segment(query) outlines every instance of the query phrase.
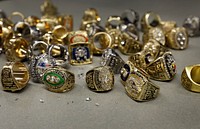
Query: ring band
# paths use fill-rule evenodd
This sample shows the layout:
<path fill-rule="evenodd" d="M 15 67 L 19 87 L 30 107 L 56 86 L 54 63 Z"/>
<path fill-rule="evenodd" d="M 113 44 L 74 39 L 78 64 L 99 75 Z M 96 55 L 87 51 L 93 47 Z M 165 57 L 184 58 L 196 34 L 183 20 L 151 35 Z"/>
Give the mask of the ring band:
<path fill-rule="evenodd" d="M 114 86 L 114 75 L 112 69 L 108 66 L 99 66 L 101 67 L 96 67 L 91 70 L 89 70 L 86 74 L 86 82 L 89 89 L 96 92 L 106 92 L 112 90 L 112 89 Z"/>
<path fill-rule="evenodd" d="M 46 86 L 49 91 L 56 92 L 66 92 L 70 90 L 74 87 L 75 81 L 75 75 L 72 73 L 61 67 L 57 66 L 58 67 L 53 67 L 45 70 L 44 75 L 43 73 L 42 80 L 43 82 Z"/>
<path fill-rule="evenodd" d="M 181 81 L 184 88 L 190 91 L 196 92 L 200 92 L 200 81 L 199 77 L 200 73 L 200 64 L 196 64 L 198 65 L 189 66 L 185 67 L 182 73 L 181 77 Z"/>
<path fill-rule="evenodd" d="M 1 72 L 1 80 L 3 88 L 3 90 L 10 91 L 14 92 L 22 89 L 26 86 L 29 81 L 29 73 L 27 68 L 23 63 L 19 62 L 7 62 L 5 66 L 3 66 L 3 68 Z"/>
<path fill-rule="evenodd" d="M 128 96 L 132 98 L 133 100 L 138 101 L 148 101 L 157 97 L 160 88 L 149 80 L 149 76 L 148 75 L 143 69 L 137 68 L 129 61 L 128 61 L 121 70 L 121 81 L 125 88 L 125 90 Z"/>

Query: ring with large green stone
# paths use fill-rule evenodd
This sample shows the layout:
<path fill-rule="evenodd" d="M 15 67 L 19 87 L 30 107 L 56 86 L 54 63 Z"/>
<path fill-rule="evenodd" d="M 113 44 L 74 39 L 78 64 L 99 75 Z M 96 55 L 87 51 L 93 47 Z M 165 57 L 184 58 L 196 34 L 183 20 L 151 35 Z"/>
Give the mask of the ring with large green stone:
<path fill-rule="evenodd" d="M 74 74 L 59 66 L 55 67 L 53 67 L 46 70 L 43 75 L 42 79 L 44 84 L 45 84 L 47 89 L 50 91 L 55 92 L 66 92 L 71 90 L 74 86 L 75 82 L 75 78 Z"/>

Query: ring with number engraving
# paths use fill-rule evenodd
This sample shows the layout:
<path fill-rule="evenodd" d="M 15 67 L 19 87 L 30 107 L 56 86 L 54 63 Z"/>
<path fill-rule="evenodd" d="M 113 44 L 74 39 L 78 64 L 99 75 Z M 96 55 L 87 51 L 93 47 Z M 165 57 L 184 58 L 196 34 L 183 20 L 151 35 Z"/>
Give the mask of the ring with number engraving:
<path fill-rule="evenodd" d="M 3 88 L 3 90 L 10 91 L 14 92 L 22 89 L 28 84 L 29 80 L 30 76 L 29 78 L 29 73 L 28 68 L 25 66 L 26 65 L 20 62 L 7 62 L 5 66 L 3 66 L 3 68 L 1 72 L 1 80 Z"/>
<path fill-rule="evenodd" d="M 105 50 L 102 55 L 101 64 L 103 66 L 110 66 L 112 68 L 113 72 L 117 74 L 119 73 L 121 68 L 124 64 L 124 63 L 123 59 L 119 56 L 120 55 L 116 53 L 114 49 L 109 48 Z"/>
<path fill-rule="evenodd" d="M 149 80 L 149 76 L 144 70 L 140 68 L 136 68 L 130 61 L 127 61 L 127 62 L 123 67 L 121 70 L 121 75 L 120 73 L 121 79 L 121 81 L 124 86 L 126 92 L 129 97 L 136 101 L 148 101 L 157 97 L 160 88 Z"/>
<path fill-rule="evenodd" d="M 109 66 L 99 66 L 101 67 L 96 67 L 91 70 L 89 70 L 86 74 L 86 81 L 88 88 L 92 90 L 92 91 L 99 92 L 104 92 L 112 90 L 114 86 L 114 74 L 112 70 Z"/>
<path fill-rule="evenodd" d="M 180 50 L 186 49 L 188 46 L 189 39 L 188 36 L 186 29 L 183 27 L 178 27 L 171 30 L 171 31 L 166 34 L 167 39 L 166 46 L 168 46 L 170 48 Z"/>
<path fill-rule="evenodd" d="M 169 51 L 167 52 L 166 52 L 161 56 L 159 57 L 146 67 L 145 70 L 150 76 L 151 79 L 162 81 L 169 81 L 173 79 L 176 74 L 176 63 L 174 58 L 171 52 Z"/>
<path fill-rule="evenodd" d="M 186 66 L 182 72 L 181 78 L 181 82 L 184 88 L 190 91 L 196 92 L 200 92 L 200 77 L 199 79 L 200 73 L 200 64 L 195 64 L 197 65 L 187 66 Z"/>
<path fill-rule="evenodd" d="M 43 75 L 42 78 L 43 83 L 47 86 L 46 87 L 49 91 L 56 92 L 66 92 L 70 90 L 74 87 L 75 82 L 75 78 L 74 74 L 59 66 L 55 66 L 57 67 L 52 67 L 45 70 Z"/>
<path fill-rule="evenodd" d="M 79 65 L 88 64 L 92 63 L 92 58 L 93 56 L 91 48 L 91 43 L 87 42 L 76 42 L 78 43 L 73 43 L 69 44 L 69 58 L 70 64 L 75 65 Z"/>

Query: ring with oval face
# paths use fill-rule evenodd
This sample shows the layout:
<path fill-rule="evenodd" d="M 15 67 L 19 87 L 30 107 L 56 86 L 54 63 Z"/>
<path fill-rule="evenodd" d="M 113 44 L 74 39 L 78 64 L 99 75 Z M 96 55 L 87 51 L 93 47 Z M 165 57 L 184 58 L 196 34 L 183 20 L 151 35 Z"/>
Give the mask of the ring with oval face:
<path fill-rule="evenodd" d="M 105 50 L 102 55 L 101 61 L 101 65 L 104 66 L 110 66 L 113 71 L 115 74 L 119 74 L 121 68 L 124 64 L 124 62 L 122 58 L 120 57 L 118 53 L 116 53 L 114 49 L 109 48 Z"/>
<path fill-rule="evenodd" d="M 38 56 L 34 56 L 32 57 L 29 65 L 31 77 L 33 81 L 33 82 L 37 82 L 38 83 L 42 82 L 42 77 L 45 70 L 56 65 L 56 62 L 54 58 L 50 56 L 48 55 L 50 54 L 45 53 L 43 54 L 42 54 Z"/>
<path fill-rule="evenodd" d="M 170 81 L 175 77 L 176 73 L 176 63 L 174 58 L 171 52 L 169 51 L 167 52 L 166 52 L 160 57 L 159 57 L 150 64 L 144 69 L 150 76 L 150 78 L 155 80 L 162 81 Z"/>
<path fill-rule="evenodd" d="M 53 57 L 55 59 L 56 63 L 56 65 L 66 67 L 64 66 L 68 65 L 69 61 L 69 54 L 67 46 L 65 46 L 61 44 L 56 44 L 58 45 L 50 45 L 49 49 L 48 47 L 48 52 L 49 56 Z"/>
<path fill-rule="evenodd" d="M 200 92 L 200 77 L 199 79 L 200 71 L 200 64 L 195 64 L 197 65 L 187 66 L 186 66 L 182 72 L 181 79 L 182 86 L 186 89 L 190 91 L 196 92 Z"/>
<path fill-rule="evenodd" d="M 163 30 L 159 27 L 153 27 L 155 28 L 150 28 L 147 33 L 146 31 L 143 35 L 143 42 L 148 42 L 149 39 L 154 39 L 160 43 L 161 45 L 165 46 L 166 41 L 165 36 L 165 34 Z"/>
<path fill-rule="evenodd" d="M 136 40 L 129 35 L 128 33 L 124 32 L 123 31 L 121 41 L 118 48 L 119 48 L 120 52 L 127 55 L 131 55 L 140 51 L 141 51 L 142 47 L 142 44 L 137 40 Z"/>
<path fill-rule="evenodd" d="M 150 12 L 145 13 L 141 19 L 141 28 L 143 32 L 145 32 L 149 30 L 151 28 L 157 27 L 160 26 L 161 22 L 161 19 L 159 15 L 155 13 L 150 11 Z"/>
<path fill-rule="evenodd" d="M 91 64 L 92 62 L 93 55 L 91 47 L 91 43 L 87 42 L 76 42 L 78 43 L 73 43 L 69 44 L 68 51 L 69 49 L 69 60 L 71 65 L 76 65 Z"/>
<path fill-rule="evenodd" d="M 121 81 L 124 86 L 126 92 L 129 97 L 136 101 L 148 101 L 153 99 L 157 97 L 160 88 L 149 80 L 149 76 L 143 69 L 135 67 L 132 63 L 128 61 L 123 67 L 121 70 L 120 77 L 121 77 Z"/>
<path fill-rule="evenodd" d="M 28 68 L 25 66 L 26 65 L 20 62 L 7 62 L 5 66 L 4 64 L 2 71 L 1 69 L 1 81 L 3 88 L 3 90 L 14 92 L 22 89 L 27 86 L 30 76 L 29 78 L 29 73 Z"/>
<path fill-rule="evenodd" d="M 188 36 L 186 29 L 183 27 L 178 27 L 171 30 L 171 31 L 166 34 L 167 42 L 166 41 L 166 46 L 168 46 L 170 48 L 178 50 L 182 50 L 187 48 L 188 46 L 189 39 Z"/>
<path fill-rule="evenodd" d="M 99 66 L 101 67 L 96 67 L 90 70 L 86 73 L 86 82 L 89 89 L 96 92 L 106 92 L 112 90 L 114 86 L 114 74 L 112 70 L 109 66 Z"/>
<path fill-rule="evenodd" d="M 91 43 L 92 41 L 92 46 L 93 54 L 96 55 L 101 55 L 105 49 L 110 48 L 112 44 L 112 39 L 110 35 L 108 33 L 104 32 L 99 32 L 95 34 L 91 40 L 92 40 Z"/>
<path fill-rule="evenodd" d="M 56 92 L 66 92 L 71 90 L 74 86 L 75 82 L 75 78 L 74 74 L 63 68 L 58 66 L 54 67 L 52 67 L 45 70 L 43 75 L 42 77 L 42 81 L 46 86 L 46 87 L 49 91 Z"/>
<path fill-rule="evenodd" d="M 189 36 L 192 37 L 196 36 L 200 36 L 200 18 L 196 16 L 190 16 L 184 20 L 183 27 L 185 27 L 187 31 Z"/>

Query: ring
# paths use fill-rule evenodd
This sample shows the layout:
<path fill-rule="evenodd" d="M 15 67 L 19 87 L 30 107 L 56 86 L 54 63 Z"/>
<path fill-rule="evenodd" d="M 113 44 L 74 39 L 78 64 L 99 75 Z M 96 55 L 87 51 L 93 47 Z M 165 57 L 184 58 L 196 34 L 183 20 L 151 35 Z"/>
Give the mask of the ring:
<path fill-rule="evenodd" d="M 169 51 L 167 52 L 166 52 L 160 57 L 159 57 L 145 68 L 144 70 L 150 75 L 150 78 L 155 80 L 162 81 L 169 81 L 173 79 L 176 74 L 176 67 L 175 60 L 171 52 Z"/>
<path fill-rule="evenodd" d="M 92 39 L 92 46 L 93 54 L 97 55 L 101 55 L 105 49 L 110 48 L 112 44 L 112 39 L 110 35 L 108 33 L 104 32 L 99 32 L 95 34 Z"/>
<path fill-rule="evenodd" d="M 69 58 L 69 54 L 68 51 L 67 46 L 61 45 L 62 44 L 58 44 L 56 45 L 50 45 L 49 49 L 48 50 L 48 54 L 49 56 L 54 58 L 56 62 L 56 65 L 63 66 L 68 64 L 69 62 L 68 63 Z"/>
<path fill-rule="evenodd" d="M 73 16 L 71 15 L 62 15 L 64 16 L 59 16 L 57 17 L 59 24 L 63 26 L 63 28 L 64 26 L 67 31 L 68 32 L 74 31 L 73 30 Z"/>
<path fill-rule="evenodd" d="M 29 81 L 29 73 L 27 68 L 23 63 L 19 62 L 7 62 L 5 66 L 3 66 L 3 68 L 1 72 L 1 80 L 3 88 L 3 90 L 14 92 L 22 89 L 26 86 Z"/>
<path fill-rule="evenodd" d="M 74 87 L 75 81 L 75 75 L 72 73 L 61 67 L 58 66 L 56 67 L 49 68 L 45 70 L 43 75 L 42 78 L 43 83 L 44 83 L 49 91 L 56 92 L 66 92 L 70 90 Z"/>
<path fill-rule="evenodd" d="M 188 43 L 189 41 L 187 32 L 185 28 L 183 27 L 178 27 L 171 30 L 171 31 L 166 34 L 167 39 L 166 46 L 167 46 L 173 49 L 182 50 L 187 48 L 188 47 Z"/>
<path fill-rule="evenodd" d="M 148 101 L 152 99 L 156 98 L 159 92 L 160 88 L 149 80 L 149 76 L 148 75 L 143 69 L 137 68 L 129 61 L 127 61 L 127 62 L 123 67 L 121 70 L 120 77 L 121 75 L 121 81 L 125 88 L 125 90 L 128 96 L 132 98 L 133 100 L 138 101 Z"/>
<path fill-rule="evenodd" d="M 137 28 L 139 19 L 139 13 L 132 9 L 127 9 L 129 10 L 125 10 L 122 14 L 121 17 L 125 25 L 126 24 L 130 24 L 130 23 L 136 26 Z"/>
<path fill-rule="evenodd" d="M 60 42 L 62 44 L 67 44 L 67 34 L 68 36 L 67 30 L 64 26 L 60 25 L 58 25 L 53 28 L 52 33 L 56 40 L 58 40 L 58 42 Z"/>
<path fill-rule="evenodd" d="M 76 65 L 91 64 L 92 62 L 93 55 L 91 47 L 91 43 L 87 42 L 76 42 L 78 43 L 73 43 L 69 44 L 69 60 L 71 65 Z"/>
<path fill-rule="evenodd" d="M 200 64 L 198 64 L 194 65 L 185 67 L 183 71 L 182 70 L 181 81 L 184 88 L 190 91 L 196 92 L 200 92 L 200 81 L 199 77 L 200 71 Z"/>
<path fill-rule="evenodd" d="M 114 48 L 118 48 L 120 43 L 121 43 L 122 37 L 122 32 L 120 30 L 116 29 L 111 29 L 107 31 L 106 31 L 110 36 L 112 41 L 111 44 L 111 46 L 109 47 Z"/>
<path fill-rule="evenodd" d="M 178 27 L 177 26 L 177 23 L 174 21 L 161 21 L 161 27 L 164 32 L 164 34 L 166 34 L 174 28 Z"/>
<path fill-rule="evenodd" d="M 68 33 L 68 40 L 69 44 L 73 43 L 82 42 L 88 42 L 89 39 L 88 38 L 87 32 L 85 31 L 76 31 Z"/>
<path fill-rule="evenodd" d="M 154 39 L 160 43 L 161 45 L 165 46 L 166 41 L 165 36 L 165 34 L 163 30 L 159 27 L 153 27 L 155 28 L 150 28 L 149 31 L 144 33 L 143 36 L 143 41 L 144 43 L 148 42 L 149 39 Z"/>
<path fill-rule="evenodd" d="M 123 31 L 121 41 L 119 45 L 119 49 L 121 53 L 128 55 L 130 55 L 138 52 L 141 51 L 142 47 L 142 44 L 137 40 L 136 40 L 129 35 L 128 33 L 124 32 Z"/>
<path fill-rule="evenodd" d="M 110 66 L 114 73 L 118 74 L 120 72 L 121 68 L 124 64 L 124 62 L 122 58 L 114 51 L 114 49 L 109 48 L 105 50 L 102 55 L 101 64 L 103 66 Z"/>
<path fill-rule="evenodd" d="M 101 67 L 96 67 L 91 70 L 89 70 L 86 74 L 86 81 L 88 88 L 92 90 L 92 91 L 99 92 L 104 92 L 112 90 L 112 89 L 114 86 L 114 75 L 112 69 L 108 66 L 99 66 Z"/>
<path fill-rule="evenodd" d="M 145 13 L 143 17 L 141 19 L 141 28 L 143 32 L 145 32 L 149 30 L 151 28 L 157 27 L 160 26 L 161 22 L 161 19 L 159 15 L 153 12 L 148 12 L 146 13 Z"/>
<path fill-rule="evenodd" d="M 111 29 L 119 29 L 122 27 L 120 27 L 122 24 L 123 23 L 121 17 L 119 16 L 109 16 L 105 25 L 105 27 L 107 31 Z"/>
<path fill-rule="evenodd" d="M 42 54 L 38 56 L 34 56 L 31 58 L 30 65 L 29 63 L 30 72 L 33 82 L 37 82 L 38 83 L 42 81 L 42 76 L 45 70 L 56 65 L 56 62 L 54 58 L 49 56 L 50 55 L 45 53 L 43 54 Z"/>
<path fill-rule="evenodd" d="M 199 36 L 200 34 L 200 18 L 195 16 L 191 16 L 189 17 L 184 20 L 183 27 L 185 27 L 187 31 L 189 36 L 194 37 L 195 36 Z"/>
<path fill-rule="evenodd" d="M 49 44 L 48 44 L 45 42 L 41 40 L 35 40 L 37 41 L 33 41 L 33 43 L 30 47 L 31 52 L 31 56 L 38 56 L 47 52 L 48 52 Z"/>
<path fill-rule="evenodd" d="M 86 29 L 85 27 L 85 31 L 87 31 L 88 37 L 93 37 L 96 33 L 101 32 L 105 32 L 105 29 L 101 26 L 94 23 L 90 23 L 92 24 L 87 24 Z"/>
<path fill-rule="evenodd" d="M 20 37 L 14 37 L 16 38 L 12 38 L 7 42 L 10 42 L 5 44 L 7 44 L 7 48 L 8 48 L 5 53 L 6 55 L 7 60 L 10 61 L 23 61 L 28 60 L 30 53 L 29 46 L 29 42 L 27 42 L 24 38 Z"/>

